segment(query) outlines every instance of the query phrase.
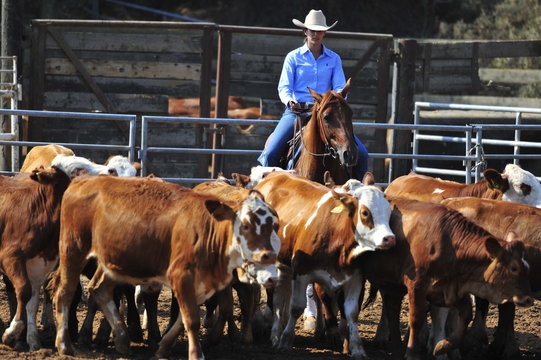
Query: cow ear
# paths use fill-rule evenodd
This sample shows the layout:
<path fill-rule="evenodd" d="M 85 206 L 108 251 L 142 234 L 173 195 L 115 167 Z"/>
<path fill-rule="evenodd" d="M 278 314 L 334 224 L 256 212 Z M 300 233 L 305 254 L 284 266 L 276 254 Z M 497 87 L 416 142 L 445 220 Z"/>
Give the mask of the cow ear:
<path fill-rule="evenodd" d="M 250 190 L 249 195 L 250 196 L 254 198 L 258 198 L 263 201 L 265 201 L 264 196 L 262 193 L 257 190 Z"/>
<path fill-rule="evenodd" d="M 219 221 L 228 220 L 234 219 L 236 215 L 235 211 L 227 205 L 217 200 L 205 200 L 205 206 L 209 212 L 215 219 Z"/>
<path fill-rule="evenodd" d="M 375 185 L 375 178 L 372 172 L 366 172 L 363 177 L 362 182 L 363 184 L 368 186 L 369 185 Z"/>
<path fill-rule="evenodd" d="M 349 90 L 351 79 L 352 78 L 348 78 L 348 79 L 344 87 L 339 93 L 343 98 L 346 98 L 347 94 Z"/>
<path fill-rule="evenodd" d="M 314 99 L 317 102 L 321 102 L 322 98 L 322 95 L 321 95 L 310 88 L 308 86 L 308 89 L 311 95 Z"/>
<path fill-rule="evenodd" d="M 495 259 L 500 257 L 503 255 L 504 249 L 496 239 L 492 237 L 487 237 L 485 241 L 485 248 L 488 254 L 491 259 Z"/>
<path fill-rule="evenodd" d="M 132 162 L 132 166 L 137 170 L 135 171 L 140 171 L 141 169 L 141 164 L 138 162 Z"/>
<path fill-rule="evenodd" d="M 490 188 L 499 190 L 503 192 L 507 191 L 509 188 L 509 184 L 507 179 L 503 177 L 500 173 L 493 169 L 488 169 L 483 172 L 484 176 L 487 181 Z"/>
<path fill-rule="evenodd" d="M 231 175 L 232 177 L 235 181 L 236 186 L 240 187 L 245 188 L 246 186 L 250 181 L 250 176 L 237 173 L 232 173 Z"/>
<path fill-rule="evenodd" d="M 515 240 L 519 237 L 515 235 L 515 237 L 513 237 L 513 240 L 508 240 L 506 237 L 506 241 L 508 241 L 508 244 L 506 245 L 506 249 L 511 252 L 514 256 L 519 258 L 523 258 L 525 250 L 525 247 L 523 242 L 519 240 Z M 511 232 L 509 232 L 513 234 L 515 233 Z"/>

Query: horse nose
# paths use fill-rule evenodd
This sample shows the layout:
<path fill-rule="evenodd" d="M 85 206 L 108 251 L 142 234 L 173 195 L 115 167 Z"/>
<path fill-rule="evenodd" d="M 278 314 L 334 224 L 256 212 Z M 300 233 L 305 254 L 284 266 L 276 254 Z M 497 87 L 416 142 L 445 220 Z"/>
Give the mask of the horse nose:
<path fill-rule="evenodd" d="M 346 150 L 342 152 L 342 156 L 341 160 L 342 164 L 348 166 L 352 166 L 356 165 L 357 161 L 357 153 L 356 151 Z"/>

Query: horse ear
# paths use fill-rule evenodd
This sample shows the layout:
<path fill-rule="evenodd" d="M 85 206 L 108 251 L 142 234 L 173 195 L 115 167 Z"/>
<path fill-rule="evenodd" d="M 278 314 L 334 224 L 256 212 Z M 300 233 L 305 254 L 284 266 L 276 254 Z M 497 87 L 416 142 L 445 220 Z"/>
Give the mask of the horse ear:
<path fill-rule="evenodd" d="M 317 102 L 321 102 L 322 98 L 322 96 L 321 95 L 310 88 L 308 86 L 308 89 L 311 95 L 314 99 Z"/>
<path fill-rule="evenodd" d="M 350 86 L 351 78 L 348 78 L 348 79 L 344 87 L 339 93 L 343 98 L 346 98 L 348 91 Z"/>

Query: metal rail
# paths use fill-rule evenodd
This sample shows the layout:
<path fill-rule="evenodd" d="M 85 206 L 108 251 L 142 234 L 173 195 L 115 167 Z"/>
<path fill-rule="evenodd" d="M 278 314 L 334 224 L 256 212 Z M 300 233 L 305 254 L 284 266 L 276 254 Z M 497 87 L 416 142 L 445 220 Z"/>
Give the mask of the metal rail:
<path fill-rule="evenodd" d="M 438 168 L 420 167 L 416 158 L 412 162 L 412 170 L 416 172 L 444 175 L 465 176 L 465 183 L 471 183 L 471 176 L 473 172 L 476 181 L 480 180 L 480 173 L 485 159 L 506 158 L 512 159 L 514 164 L 519 164 L 520 159 L 541 159 L 541 154 L 534 154 L 520 155 L 520 148 L 541 148 L 541 142 L 521 141 L 521 130 L 541 131 L 541 125 L 522 125 L 522 113 L 541 114 L 541 109 L 535 108 L 457 104 L 422 102 L 415 102 L 414 125 L 420 125 L 421 120 L 420 109 L 439 110 L 466 110 L 500 112 L 515 112 L 515 124 L 469 124 L 470 130 L 465 131 L 465 137 L 455 137 L 421 134 L 419 129 L 413 130 L 413 154 L 419 154 L 419 141 L 427 141 L 465 143 L 465 154 L 475 153 L 475 164 L 472 165 L 472 160 L 464 160 L 465 170 L 461 171 Z M 483 138 L 482 132 L 491 130 L 507 130 L 514 131 L 514 140 L 504 140 Z M 513 147 L 513 154 L 498 154 L 494 155 L 484 154 L 483 145 L 500 145 Z M 425 130 L 433 130 L 426 128 Z"/>
<path fill-rule="evenodd" d="M 45 117 L 80 119 L 88 119 L 110 121 L 129 121 L 129 136 L 127 145 L 90 144 L 70 143 L 54 143 L 73 149 L 93 149 L 104 150 L 127 151 L 129 160 L 135 162 L 136 146 L 136 125 L 137 115 L 132 115 L 97 113 L 67 112 L 49 111 L 18 110 L 0 109 L 0 114 L 11 115 L 16 119 L 20 116 Z M 51 144 L 52 142 L 43 141 L 39 142 L 35 141 L 18 141 L 18 137 L 15 139 L 9 136 L 0 136 L 0 145 L 7 145 L 12 146 L 12 153 L 19 153 L 14 147 L 27 146 L 34 146 Z M 11 172 L 0 171 L 0 174 L 11 174 L 19 170 L 18 164 L 16 168 L 12 168 Z"/>

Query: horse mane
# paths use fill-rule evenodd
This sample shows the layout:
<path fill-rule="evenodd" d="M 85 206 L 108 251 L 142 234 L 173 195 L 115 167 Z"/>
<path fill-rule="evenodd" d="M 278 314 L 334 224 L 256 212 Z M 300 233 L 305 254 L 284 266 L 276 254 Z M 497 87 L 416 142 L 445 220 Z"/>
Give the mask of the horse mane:
<path fill-rule="evenodd" d="M 335 91 L 329 90 L 323 94 L 320 101 L 316 100 L 311 116 L 304 129 L 302 135 L 302 149 L 294 169 L 301 175 L 309 179 L 319 182 L 323 182 L 323 174 L 325 170 L 331 170 L 331 163 L 337 160 L 327 156 L 315 156 L 312 154 L 322 154 L 326 152 L 324 138 L 325 140 L 325 130 L 321 126 L 318 116 L 321 110 L 327 108 L 328 104 L 338 103 L 338 111 L 344 111 L 344 106 L 348 111 L 352 111 L 344 97 Z M 331 171 L 333 177 L 339 179 L 336 173 Z"/>

